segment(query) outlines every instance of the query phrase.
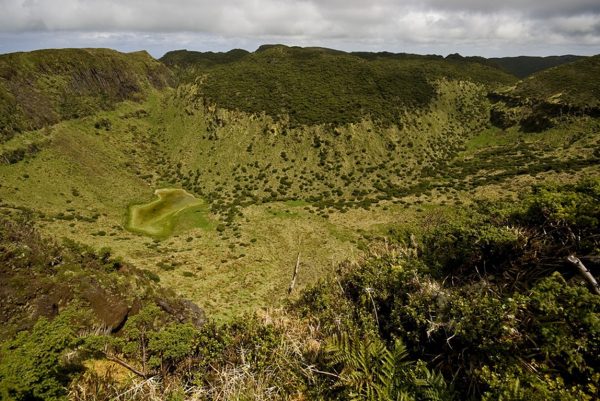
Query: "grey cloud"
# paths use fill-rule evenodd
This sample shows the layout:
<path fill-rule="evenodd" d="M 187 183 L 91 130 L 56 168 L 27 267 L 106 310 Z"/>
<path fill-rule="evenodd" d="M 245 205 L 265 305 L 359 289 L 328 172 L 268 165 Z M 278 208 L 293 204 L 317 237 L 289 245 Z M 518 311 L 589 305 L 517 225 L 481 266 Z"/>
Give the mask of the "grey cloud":
<path fill-rule="evenodd" d="M 509 11 L 532 15 L 540 15 L 544 16 L 553 15 L 574 15 L 590 13 L 595 14 L 600 13 L 600 3 L 596 0 L 506 0 L 499 1 L 485 0 L 423 0 L 414 3 L 438 9 L 488 13 L 493 12 L 505 12 Z"/>
<path fill-rule="evenodd" d="M 451 52 L 461 49 L 485 50 L 494 49 L 556 49 L 583 48 L 587 54 L 595 53 L 600 45 L 600 2 L 596 0 L 513 0 L 493 1 L 471 0 L 270 0 L 114 0 L 0 0 L 0 49 L 12 48 L 6 38 L 39 36 L 46 38 L 70 36 L 89 43 L 119 43 L 128 50 L 136 41 L 161 50 L 171 40 L 170 47 L 181 47 L 194 41 L 208 47 L 221 46 L 226 49 L 238 44 L 249 46 L 270 41 L 297 44 L 333 45 L 342 48 L 380 50 L 404 50 L 410 48 L 446 49 Z"/>

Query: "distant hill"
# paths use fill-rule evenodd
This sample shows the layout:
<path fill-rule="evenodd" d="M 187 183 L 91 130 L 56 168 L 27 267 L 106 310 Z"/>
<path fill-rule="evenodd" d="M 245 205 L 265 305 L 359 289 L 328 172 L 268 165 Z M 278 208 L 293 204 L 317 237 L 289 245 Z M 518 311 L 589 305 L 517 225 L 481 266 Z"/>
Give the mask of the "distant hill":
<path fill-rule="evenodd" d="M 495 58 L 489 58 L 488 60 L 495 63 L 506 71 L 522 79 L 530 75 L 543 70 L 564 64 L 579 60 L 586 57 L 571 55 L 565 55 L 561 56 L 536 57 L 530 56 L 507 57 Z"/>
<path fill-rule="evenodd" d="M 251 53 L 242 49 L 234 49 L 227 52 L 203 52 L 183 50 L 176 50 L 167 52 L 164 56 L 160 58 L 160 61 L 170 67 L 200 66 L 204 67 L 208 67 L 220 64 L 224 64 L 234 62 Z"/>
<path fill-rule="evenodd" d="M 494 125 L 504 128 L 519 124 L 522 130 L 528 132 L 540 132 L 556 125 L 559 120 L 570 115 L 585 115 L 596 116 L 600 115 L 600 79 L 600 55 L 582 59 L 538 72 L 519 82 L 514 86 L 489 95 L 496 101 L 491 113 L 491 120 Z"/>
<path fill-rule="evenodd" d="M 154 59 L 146 52 L 139 52 L 126 54 L 107 49 L 64 49 L 60 50 L 42 50 L 24 53 L 15 53 L 0 55 L 0 142 L 21 131 L 40 128 L 47 124 L 52 124 L 65 119 L 75 118 L 111 108 L 117 102 L 130 99 L 135 100 L 142 99 L 148 88 L 162 88 L 168 85 L 171 79 L 171 73 L 165 66 Z"/>
<path fill-rule="evenodd" d="M 357 53 L 353 54 L 329 49 L 288 47 L 281 45 L 270 45 L 259 48 L 255 53 L 245 55 L 240 51 L 219 54 L 188 52 L 181 51 L 167 54 L 161 60 L 178 72 L 180 80 L 193 82 L 198 76 L 202 76 L 200 89 L 204 98 L 222 107 L 254 113 L 265 112 L 273 117 L 288 116 L 293 124 L 316 124 L 329 123 L 340 124 L 359 121 L 366 116 L 386 124 L 396 123 L 399 113 L 406 108 L 425 107 L 436 95 L 433 83 L 440 79 L 464 80 L 495 86 L 514 82 L 514 78 L 502 70 L 467 60 L 448 60 L 425 56 Z M 196 65 L 192 72 L 189 68 L 195 61 Z"/>

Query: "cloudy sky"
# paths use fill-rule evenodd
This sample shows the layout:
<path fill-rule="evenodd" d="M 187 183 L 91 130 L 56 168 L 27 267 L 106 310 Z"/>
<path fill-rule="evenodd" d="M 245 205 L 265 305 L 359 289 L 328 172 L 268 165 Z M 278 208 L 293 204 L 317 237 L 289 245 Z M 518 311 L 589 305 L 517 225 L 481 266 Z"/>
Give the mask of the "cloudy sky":
<path fill-rule="evenodd" d="M 155 58 L 173 49 L 225 51 L 234 48 L 243 48 L 252 51 L 265 42 L 304 46 L 322 46 L 346 50 L 359 50 L 446 54 L 458 52 L 464 55 L 500 56 L 570 54 L 592 55 L 600 53 L 600 0 L 277 0 L 0 0 L 0 53 L 43 48 L 78 47 L 109 47 L 124 51 L 147 49 Z"/>

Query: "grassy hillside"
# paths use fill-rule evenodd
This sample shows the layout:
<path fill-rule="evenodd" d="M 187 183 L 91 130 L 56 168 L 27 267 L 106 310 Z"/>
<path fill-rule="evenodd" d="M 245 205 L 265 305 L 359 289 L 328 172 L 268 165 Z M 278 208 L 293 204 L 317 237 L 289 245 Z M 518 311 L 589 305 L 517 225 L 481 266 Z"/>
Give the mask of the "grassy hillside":
<path fill-rule="evenodd" d="M 586 116 L 597 117 L 600 113 L 600 89 L 596 77 L 600 76 L 600 56 L 594 56 L 539 72 L 519 82 L 515 86 L 509 87 L 490 93 L 490 98 L 494 103 L 491 114 L 491 120 L 494 125 L 501 128 L 506 128 L 519 125 L 521 130 L 528 132 L 540 132 L 562 124 L 579 116 Z"/>
<path fill-rule="evenodd" d="M 513 78 L 497 69 L 461 60 L 456 61 L 422 57 L 375 58 L 370 61 L 361 56 L 319 48 L 297 48 L 280 45 L 266 46 L 236 61 L 205 68 L 205 63 L 200 62 L 197 81 L 202 95 L 208 103 L 214 103 L 219 107 L 253 113 L 264 112 L 275 119 L 288 118 L 292 125 L 337 124 L 356 123 L 366 118 L 387 125 L 401 123 L 401 114 L 408 109 L 422 108 L 430 104 L 436 96 L 434 82 L 441 79 L 463 80 L 492 85 L 512 83 Z M 165 56 L 170 63 L 177 63 L 173 59 Z M 189 60 L 194 60 L 194 54 L 189 54 Z"/>
<path fill-rule="evenodd" d="M 125 54 L 107 49 L 65 49 L 63 50 L 43 50 L 26 53 L 16 53 L 0 55 L 0 141 L 5 141 L 17 132 L 35 129 L 67 119 L 76 118 L 114 107 L 115 103 L 126 100 L 142 100 L 150 88 L 161 89 L 168 85 L 171 79 L 171 72 L 145 52 Z"/>
<path fill-rule="evenodd" d="M 496 64 L 508 72 L 521 79 L 525 78 L 533 74 L 546 69 L 558 66 L 585 58 L 584 56 L 567 55 L 562 56 L 553 56 L 541 57 L 525 56 L 511 57 L 489 58 L 488 60 Z"/>
<path fill-rule="evenodd" d="M 600 74 L 600 55 L 598 55 L 542 71 L 518 83 L 516 87 L 511 93 L 522 98 L 530 98 L 574 106 L 583 109 L 600 107 L 600 82 L 596 79 Z"/>
<path fill-rule="evenodd" d="M 317 261 L 330 260 L 339 261 L 352 251 L 350 241 L 355 236 L 302 209 L 302 203 L 289 205 L 277 202 L 256 208 L 246 204 L 244 219 L 236 214 L 235 222 L 239 230 L 234 238 L 231 227 L 226 234 L 220 231 L 224 216 L 210 210 L 215 204 L 207 198 L 204 205 L 187 209 L 177 217 L 171 236 L 162 239 L 126 231 L 129 207 L 152 202 L 157 188 L 187 187 L 183 176 L 162 176 L 167 167 L 177 170 L 178 156 L 173 152 L 173 158 L 163 155 L 170 150 L 163 142 L 163 125 L 154 125 L 161 120 L 167 125 L 177 124 L 185 112 L 165 105 L 169 104 L 162 94 L 155 93 L 144 103 L 125 102 L 113 111 L 102 112 L 98 115 L 63 122 L 48 129 L 20 135 L 0 146 L 0 154 L 23 155 L 9 163 L 0 164 L 0 209 L 7 210 L 22 208 L 31 211 L 40 230 L 47 235 L 76 239 L 96 248 L 111 247 L 114 254 L 160 275 L 162 283 L 176 289 L 220 317 L 226 317 L 243 310 L 247 311 L 284 296 L 295 254 L 299 249 L 308 251 L 303 257 L 303 274 L 297 282 L 300 287 L 320 276 L 323 268 Z M 110 129 L 96 128 L 98 121 L 110 121 Z M 209 181 L 219 176 L 206 174 L 207 185 L 216 186 L 218 182 Z M 180 133 L 193 141 L 195 132 L 191 129 Z M 174 136 L 168 145 L 181 149 Z M 227 185 L 228 194 L 237 190 L 231 186 L 232 178 Z M 288 230 L 290 222 L 294 222 L 294 231 Z M 218 154 L 228 154 L 225 146 Z"/>

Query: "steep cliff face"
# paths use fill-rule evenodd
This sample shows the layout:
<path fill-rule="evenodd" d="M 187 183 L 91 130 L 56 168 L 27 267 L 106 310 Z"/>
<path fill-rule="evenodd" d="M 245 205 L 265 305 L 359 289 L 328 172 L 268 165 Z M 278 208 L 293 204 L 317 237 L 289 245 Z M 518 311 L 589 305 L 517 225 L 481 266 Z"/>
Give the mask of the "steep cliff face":
<path fill-rule="evenodd" d="M 4 141 L 20 131 L 35 129 L 64 120 L 91 114 L 98 111 L 112 108 L 115 103 L 126 100 L 142 100 L 149 89 L 155 88 L 159 89 L 171 84 L 171 74 L 168 69 L 145 52 L 130 53 L 126 54 L 107 49 L 65 49 L 61 50 L 44 50 L 26 53 L 13 53 L 0 56 L 0 141 Z"/>

